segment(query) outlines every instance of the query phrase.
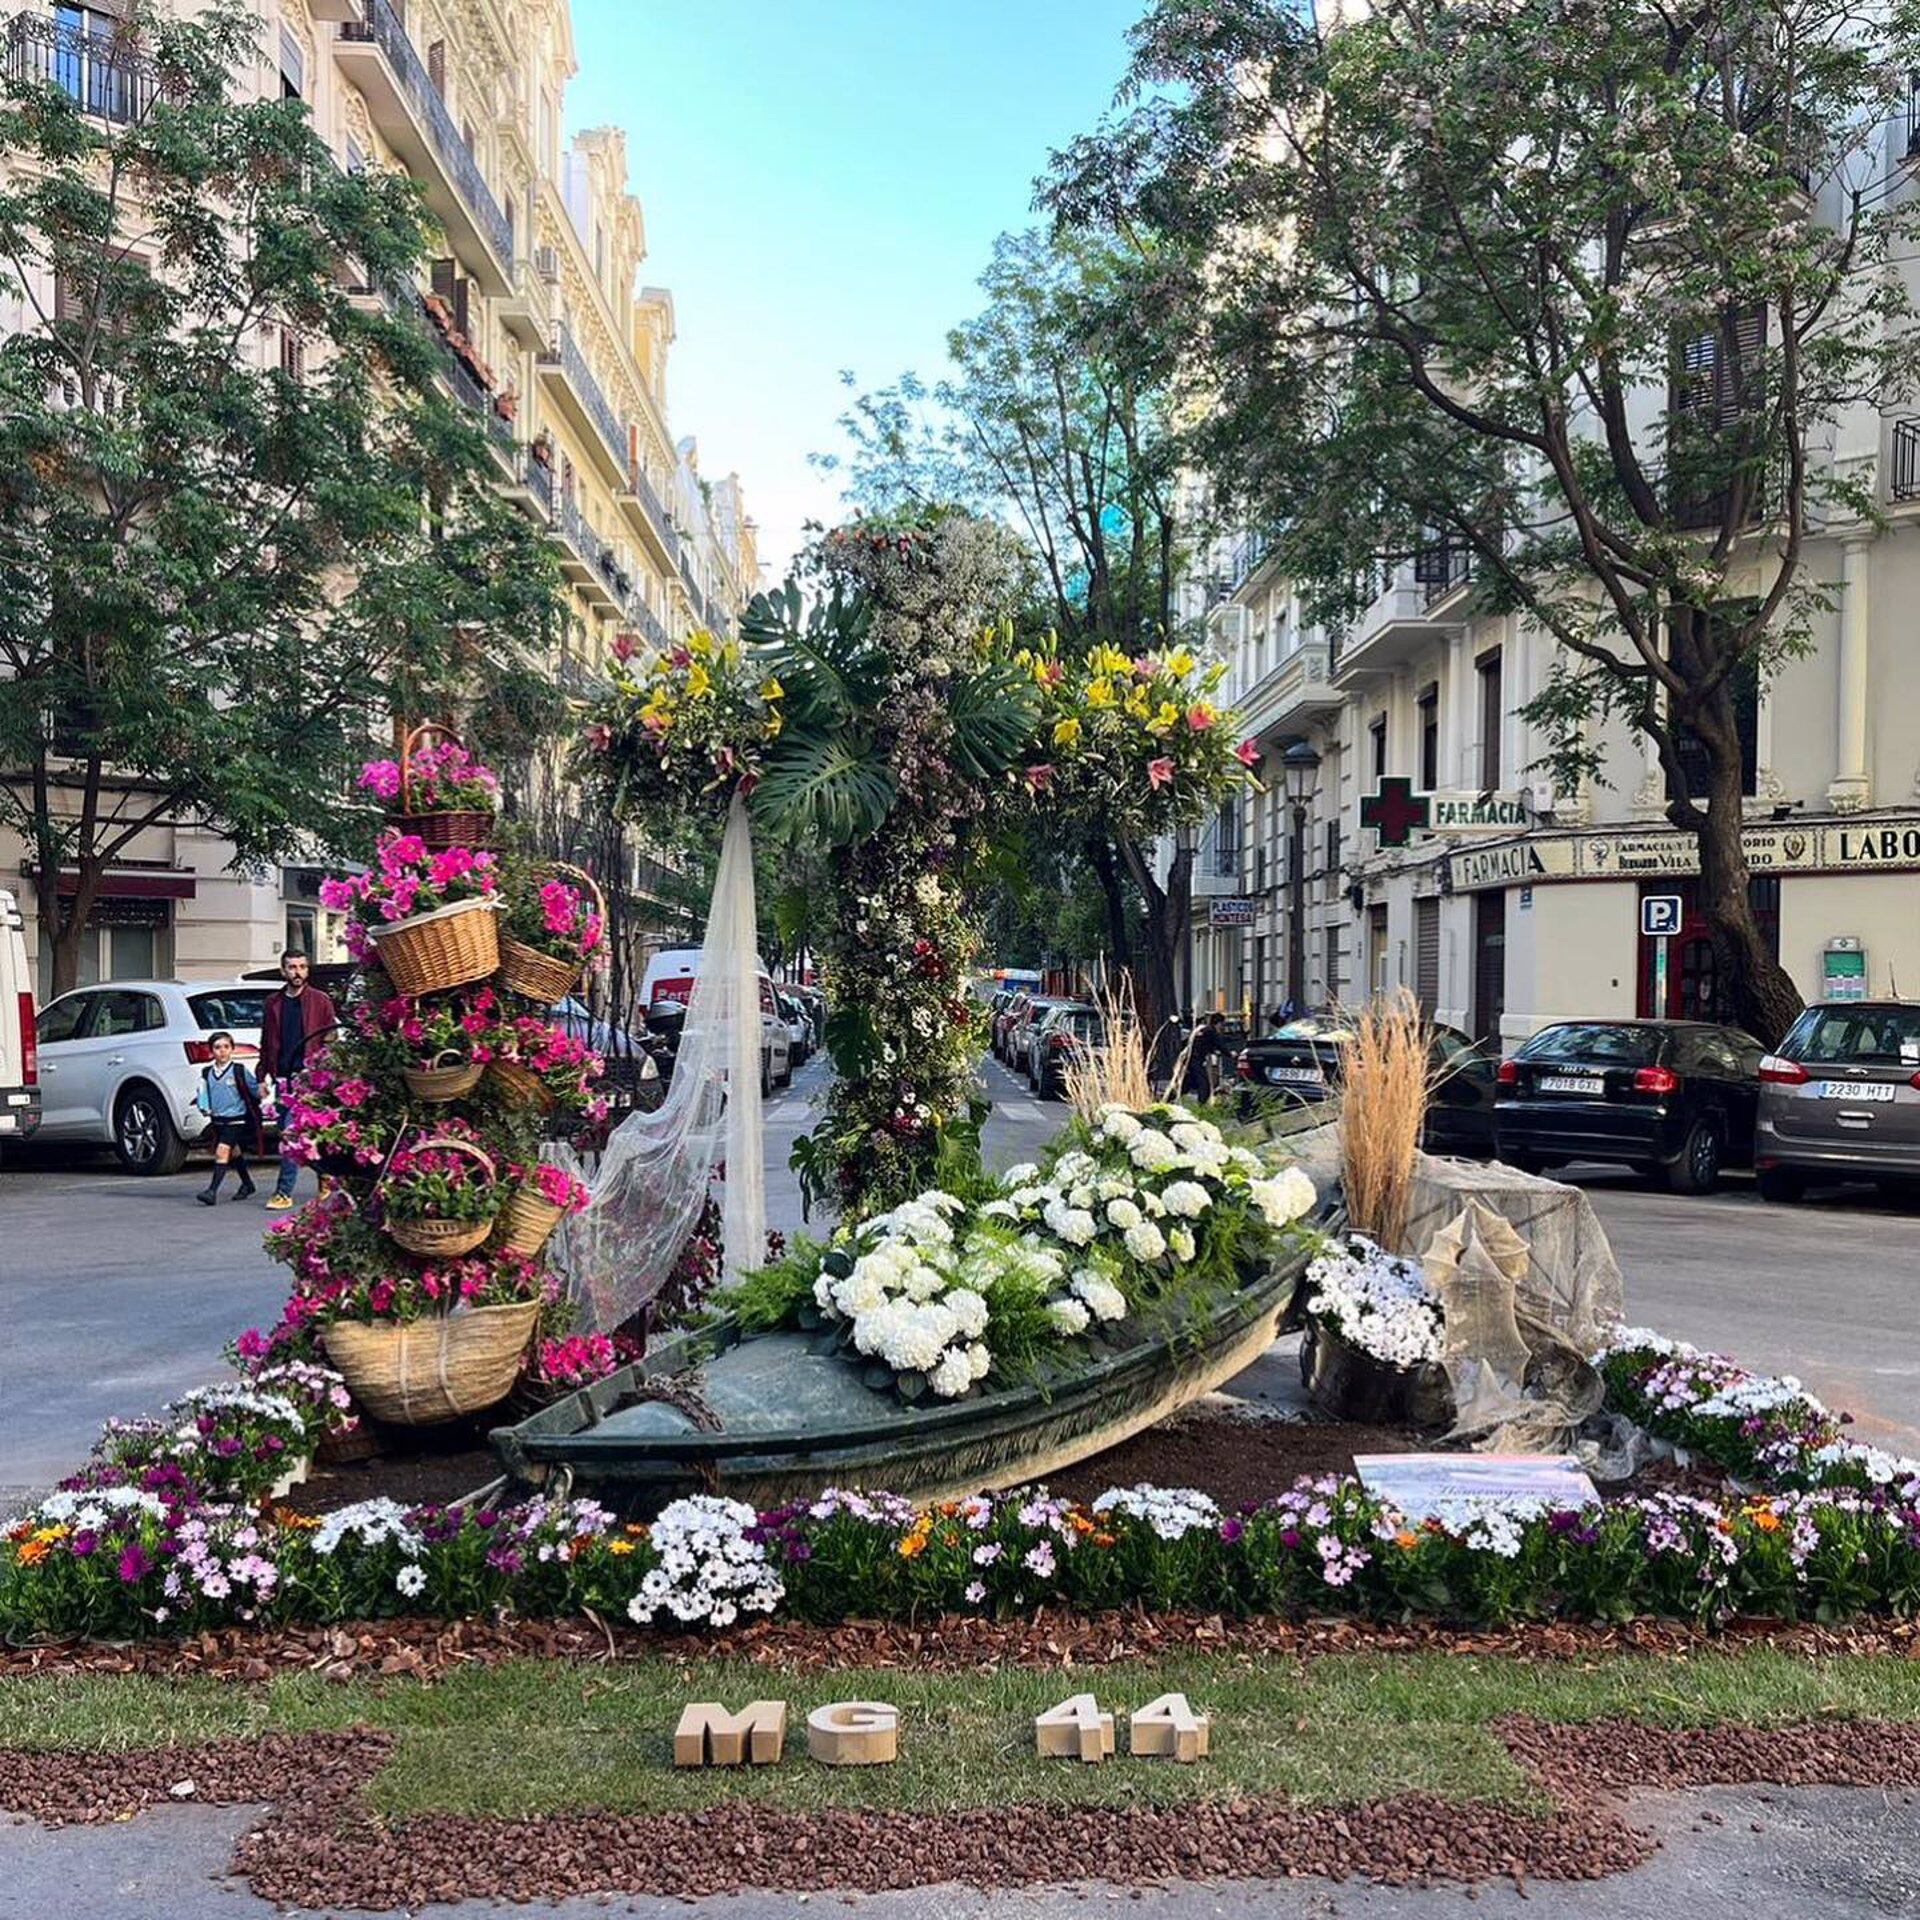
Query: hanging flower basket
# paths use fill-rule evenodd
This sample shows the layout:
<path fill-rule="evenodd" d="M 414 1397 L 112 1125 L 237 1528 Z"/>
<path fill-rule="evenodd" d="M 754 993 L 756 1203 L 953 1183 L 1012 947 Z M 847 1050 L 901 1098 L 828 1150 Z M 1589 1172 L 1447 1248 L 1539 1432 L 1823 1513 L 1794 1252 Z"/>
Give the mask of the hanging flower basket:
<path fill-rule="evenodd" d="M 564 955 L 557 955 L 503 931 L 500 941 L 501 964 L 498 979 L 503 987 L 544 1007 L 552 1005 L 573 991 L 586 967 L 590 945 L 583 945 Z M 605 895 L 590 874 L 565 862 L 548 862 L 535 869 L 534 880 L 541 875 L 572 878 L 593 903 L 585 922 L 593 945 L 599 944 L 606 921 Z M 579 896 L 562 887 L 550 888 L 562 901 L 562 921 L 548 921 L 549 929 L 566 926 L 569 911 L 578 913 Z M 567 935 L 570 942 L 579 939 L 576 933 Z"/>
<path fill-rule="evenodd" d="M 479 1085 L 485 1071 L 484 1063 L 474 1061 L 455 1049 L 446 1049 L 425 1066 L 410 1066 L 403 1069 L 403 1078 L 411 1096 L 426 1103 L 443 1103 L 462 1097 Z"/>
<path fill-rule="evenodd" d="M 531 1258 L 537 1257 L 562 1219 L 588 1205 L 589 1192 L 585 1185 L 552 1164 L 542 1164 L 529 1168 L 513 1168 L 508 1171 L 520 1181 L 499 1218 L 498 1248 Z"/>
<path fill-rule="evenodd" d="M 536 1107 L 543 1112 L 551 1112 L 556 1104 L 556 1099 L 539 1074 L 514 1060 L 497 1057 L 486 1066 L 487 1081 L 508 1104 L 523 1107 Z"/>
<path fill-rule="evenodd" d="M 498 906 L 491 898 L 461 901 L 370 929 L 380 962 L 398 993 L 417 996 L 445 991 L 492 975 L 499 965 Z"/>
<path fill-rule="evenodd" d="M 477 1248 L 492 1234 L 497 1216 L 492 1213 L 477 1219 L 395 1218 L 389 1213 L 384 1222 L 386 1234 L 407 1251 L 437 1259 L 457 1258 Z M 478 1145 L 451 1135 L 434 1135 L 415 1142 L 408 1152 L 418 1154 L 440 1149 L 469 1157 L 478 1168 L 489 1186 L 496 1178 L 493 1159 Z"/>
<path fill-rule="evenodd" d="M 399 831 L 417 835 L 430 850 L 439 851 L 458 845 L 480 850 L 490 846 L 495 824 L 494 808 L 477 804 L 454 804 L 409 810 L 409 797 L 439 787 L 443 769 L 455 790 L 477 795 L 492 781 L 492 775 L 475 763 L 470 764 L 463 745 L 450 728 L 429 721 L 413 728 L 402 740 L 396 805 L 389 808 L 388 818 Z M 431 737 L 444 743 L 438 751 L 422 744 Z"/>
<path fill-rule="evenodd" d="M 356 1401 L 377 1421 L 408 1426 L 435 1424 L 498 1405 L 512 1390 L 541 1309 L 535 1300 L 401 1322 L 370 1324 L 341 1320 L 328 1325 L 323 1336 L 328 1358 L 345 1379 Z"/>

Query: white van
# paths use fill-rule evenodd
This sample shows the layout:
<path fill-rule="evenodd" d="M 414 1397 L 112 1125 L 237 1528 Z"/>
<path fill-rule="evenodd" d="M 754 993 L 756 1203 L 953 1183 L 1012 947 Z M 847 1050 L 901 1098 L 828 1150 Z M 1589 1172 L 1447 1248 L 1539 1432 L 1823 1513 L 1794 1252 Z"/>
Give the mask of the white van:
<path fill-rule="evenodd" d="M 0 889 L 0 1138 L 22 1138 L 37 1131 L 41 1116 L 41 1092 L 38 1084 L 36 1008 L 24 937 L 24 920 L 13 894 Z"/>
<path fill-rule="evenodd" d="M 638 1006 L 643 1019 L 657 1007 L 685 1009 L 690 1001 L 702 953 L 701 948 L 665 949 L 653 956 L 645 970 Z M 761 1056 L 763 1093 L 791 1084 L 796 1059 L 785 1017 L 780 1008 L 771 976 L 762 967 L 758 972 L 762 1019 Z"/>

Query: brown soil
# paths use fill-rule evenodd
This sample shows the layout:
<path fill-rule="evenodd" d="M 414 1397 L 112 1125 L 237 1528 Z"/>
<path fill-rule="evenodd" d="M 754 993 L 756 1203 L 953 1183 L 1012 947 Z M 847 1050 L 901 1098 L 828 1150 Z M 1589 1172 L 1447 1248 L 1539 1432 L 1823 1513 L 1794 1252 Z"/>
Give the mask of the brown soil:
<path fill-rule="evenodd" d="M 1513 1717 L 1500 1735 L 1557 1799 L 1544 1817 L 1414 1794 L 1347 1807 L 1300 1807 L 1277 1797 L 1195 1803 L 1171 1810 L 1030 1806 L 929 1816 L 847 1809 L 802 1814 L 737 1802 L 690 1814 L 613 1816 L 592 1812 L 522 1819 L 439 1816 L 384 1822 L 371 1815 L 358 1791 L 391 1751 L 386 1736 L 368 1733 L 278 1736 L 118 1754 L 0 1752 L 0 1804 L 50 1823 L 114 1821 L 170 1799 L 273 1803 L 265 1822 L 238 1842 L 235 1865 L 261 1897 L 304 1907 L 412 1908 L 469 1897 L 525 1901 L 607 1891 L 690 1898 L 760 1887 L 857 1893 L 957 1882 L 978 1887 L 1098 1882 L 1134 1887 L 1169 1880 L 1363 1877 L 1385 1885 L 1594 1880 L 1642 1863 L 1653 1845 L 1592 1788 L 1676 1788 L 1735 1782 L 1910 1787 L 1920 1781 L 1920 1746 L 1905 1726 L 1840 1721 L 1780 1728 L 1657 1729 L 1623 1721 L 1569 1728 Z"/>
<path fill-rule="evenodd" d="M 406 1505 L 446 1505 L 491 1483 L 502 1471 L 498 1458 L 484 1444 L 476 1446 L 463 1437 L 443 1453 L 420 1451 L 378 1454 L 365 1460 L 316 1468 L 307 1481 L 295 1489 L 283 1504 L 300 1513 L 318 1515 L 382 1495 Z"/>
<path fill-rule="evenodd" d="M 1107 1489 L 1145 1484 L 1191 1488 L 1210 1494 L 1226 1509 L 1268 1500 L 1304 1476 L 1352 1473 L 1355 1453 L 1395 1453 L 1432 1450 L 1435 1438 L 1410 1430 L 1355 1423 L 1251 1419 L 1202 1409 L 1185 1412 L 1049 1479 L 1050 1491 L 1085 1501 Z"/>

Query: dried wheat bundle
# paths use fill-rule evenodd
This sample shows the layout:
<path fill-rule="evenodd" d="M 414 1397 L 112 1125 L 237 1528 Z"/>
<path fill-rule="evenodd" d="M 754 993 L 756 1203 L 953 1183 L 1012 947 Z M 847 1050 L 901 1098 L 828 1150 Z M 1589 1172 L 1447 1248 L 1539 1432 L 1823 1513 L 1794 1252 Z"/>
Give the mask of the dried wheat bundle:
<path fill-rule="evenodd" d="M 1343 1049 L 1343 1087 L 1340 1132 L 1344 1187 L 1351 1222 L 1389 1251 L 1403 1252 L 1414 1166 L 1431 1090 L 1431 1028 L 1417 1000 L 1404 986 L 1351 1013 L 1351 1035 Z"/>
<path fill-rule="evenodd" d="M 1072 1053 L 1065 1072 L 1066 1092 L 1075 1112 L 1090 1123 L 1097 1120 L 1105 1107 L 1116 1104 L 1137 1112 L 1153 1103 L 1146 1038 L 1125 982 L 1115 987 L 1103 987 L 1095 997 L 1104 1023 L 1104 1041 Z"/>

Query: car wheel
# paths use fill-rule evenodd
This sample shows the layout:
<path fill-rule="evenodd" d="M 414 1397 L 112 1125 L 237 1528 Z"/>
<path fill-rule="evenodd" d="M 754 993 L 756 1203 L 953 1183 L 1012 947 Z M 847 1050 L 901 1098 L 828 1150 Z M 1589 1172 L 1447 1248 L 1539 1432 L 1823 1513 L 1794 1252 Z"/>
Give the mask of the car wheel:
<path fill-rule="evenodd" d="M 113 1145 L 124 1170 L 140 1176 L 165 1176 L 178 1172 L 186 1160 L 187 1146 L 173 1123 L 162 1096 L 150 1086 L 136 1085 L 122 1094 L 115 1107 Z"/>
<path fill-rule="evenodd" d="M 791 1086 L 793 1080 L 794 1068 L 793 1056 L 789 1053 L 785 1069 L 777 1085 L 784 1089 Z"/>
<path fill-rule="evenodd" d="M 1806 1188 L 1806 1177 L 1797 1170 L 1779 1167 L 1761 1168 L 1756 1175 L 1756 1185 L 1760 1196 L 1764 1201 L 1775 1204 L 1791 1204 L 1804 1199 Z"/>
<path fill-rule="evenodd" d="M 1703 1194 L 1713 1191 L 1720 1181 L 1721 1145 L 1718 1129 L 1709 1120 L 1696 1120 L 1690 1129 L 1679 1153 L 1663 1168 L 1665 1183 L 1670 1191 L 1688 1194 Z"/>

